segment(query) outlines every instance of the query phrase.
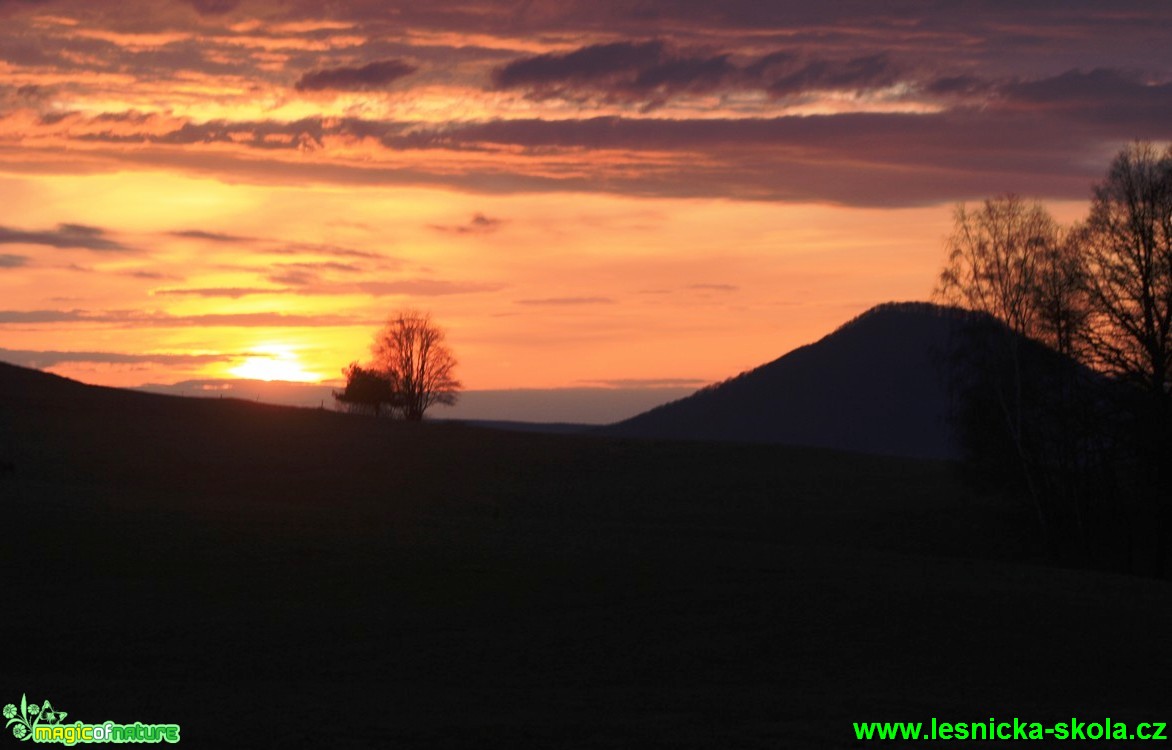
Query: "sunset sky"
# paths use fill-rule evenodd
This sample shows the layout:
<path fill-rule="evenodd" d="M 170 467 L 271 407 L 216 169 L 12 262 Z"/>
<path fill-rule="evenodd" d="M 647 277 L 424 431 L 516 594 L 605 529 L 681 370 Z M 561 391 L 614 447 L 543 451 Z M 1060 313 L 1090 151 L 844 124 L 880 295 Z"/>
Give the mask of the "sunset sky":
<path fill-rule="evenodd" d="M 405 305 L 429 311 L 446 329 L 467 389 L 704 384 L 778 357 L 881 301 L 928 298 L 941 262 L 953 204 L 1011 191 L 1044 198 L 1063 221 L 1077 218 L 1115 151 L 1132 138 L 1167 140 L 1172 130 L 1172 5 L 1165 2 L 771 2 L 760 0 L 429 0 L 425 2 L 288 0 L 0 0 L 0 360 L 41 367 L 88 382 L 123 386 L 218 378 L 335 379 L 345 363 L 366 357 L 372 334 L 388 313 Z"/>

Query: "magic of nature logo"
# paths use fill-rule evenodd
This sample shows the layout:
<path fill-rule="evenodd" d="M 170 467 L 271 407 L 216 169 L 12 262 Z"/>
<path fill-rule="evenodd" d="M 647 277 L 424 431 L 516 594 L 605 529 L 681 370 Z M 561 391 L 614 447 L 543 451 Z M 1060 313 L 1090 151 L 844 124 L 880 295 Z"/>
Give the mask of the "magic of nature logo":
<path fill-rule="evenodd" d="M 54 708 L 48 699 L 41 703 L 29 702 L 23 693 L 19 704 L 6 704 L 1 712 L 6 721 L 5 728 L 11 729 L 13 736 L 19 740 L 72 746 L 79 743 L 92 744 L 116 743 L 178 743 L 180 739 L 180 728 L 178 724 L 153 724 L 137 722 L 126 724 L 109 721 L 93 724 L 78 721 L 66 723 L 67 713 Z"/>

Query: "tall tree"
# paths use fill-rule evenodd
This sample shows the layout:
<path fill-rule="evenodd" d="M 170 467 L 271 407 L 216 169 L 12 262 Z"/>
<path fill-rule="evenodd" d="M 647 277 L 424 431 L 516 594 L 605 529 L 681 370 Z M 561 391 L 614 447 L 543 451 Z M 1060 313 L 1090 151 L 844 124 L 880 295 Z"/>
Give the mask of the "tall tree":
<path fill-rule="evenodd" d="M 1130 447 L 1128 502 L 1142 546 L 1156 549 L 1154 557 L 1146 564 L 1164 576 L 1172 576 L 1172 473 L 1172 296 L 1172 146 L 1161 151 L 1150 143 L 1136 142 L 1119 151 L 1103 181 L 1095 187 L 1084 240 L 1088 264 L 1088 286 L 1092 310 L 1087 347 L 1095 365 L 1131 386 L 1122 393 L 1139 397 L 1117 400 L 1116 409 L 1125 417 L 1128 428 L 1122 434 Z"/>
<path fill-rule="evenodd" d="M 376 335 L 373 347 L 373 368 L 385 375 L 394 385 L 398 405 L 402 410 L 404 418 L 410 421 L 421 421 L 427 409 L 436 404 L 454 405 L 461 383 L 453 377 L 457 361 L 445 342 L 445 332 L 431 320 L 430 315 L 413 310 L 403 310 L 391 316 L 381 331 Z"/>
<path fill-rule="evenodd" d="M 1042 335 L 1041 314 L 1043 303 L 1040 293 L 1047 273 L 1047 265 L 1059 259 L 1059 227 L 1040 202 L 1028 202 L 1013 193 L 985 200 L 975 211 L 961 204 L 954 211 L 954 231 L 947 243 L 948 261 L 939 278 L 938 294 L 949 302 L 975 311 L 987 313 L 1000 320 L 1016 333 L 1037 338 Z"/>
<path fill-rule="evenodd" d="M 1090 315 L 1089 300 L 1086 290 L 1086 266 L 1082 251 L 1083 227 L 1077 226 L 1071 230 L 1063 231 L 1056 241 L 1050 243 L 1043 249 L 1034 288 L 1034 336 L 1067 357 L 1080 361 L 1084 354 L 1082 347 Z"/>
<path fill-rule="evenodd" d="M 1039 341 L 1066 355 L 1073 355 L 1078 332 L 1085 318 L 1085 296 L 1082 291 L 1082 266 L 1078 248 L 1061 229 L 1041 203 L 1009 194 L 987 199 L 974 211 L 961 204 L 954 212 L 954 230 L 947 243 L 948 258 L 937 287 L 937 296 L 950 303 L 981 313 L 959 332 L 949 354 L 951 384 L 957 399 L 956 423 L 972 468 L 986 480 L 995 479 L 1023 489 L 1032 502 L 1043 540 L 1049 547 L 1055 526 L 1064 524 L 1065 508 L 1057 507 L 1054 498 L 1073 459 L 1073 431 L 1062 429 L 1071 406 L 1076 368 L 1034 341 Z"/>
<path fill-rule="evenodd" d="M 1088 286 L 1093 310 L 1089 336 L 1092 353 L 1100 367 L 1143 388 L 1152 398 L 1153 404 L 1167 417 L 1169 384 L 1172 379 L 1172 146 L 1160 153 L 1151 143 L 1135 143 L 1124 148 L 1115 158 L 1104 181 L 1096 186 L 1083 240 L 1089 265 Z"/>

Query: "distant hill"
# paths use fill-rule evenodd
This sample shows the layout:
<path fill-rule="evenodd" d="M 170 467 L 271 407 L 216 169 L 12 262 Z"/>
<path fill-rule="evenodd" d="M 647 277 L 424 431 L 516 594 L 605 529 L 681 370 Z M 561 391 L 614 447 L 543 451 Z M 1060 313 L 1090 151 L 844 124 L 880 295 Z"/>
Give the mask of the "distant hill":
<path fill-rule="evenodd" d="M 608 428 L 610 434 L 634 437 L 759 442 L 821 447 L 877 454 L 927 458 L 954 458 L 959 450 L 948 423 L 949 400 L 937 358 L 945 349 L 952 326 L 965 314 L 960 311 L 927 303 L 886 303 L 867 311 L 819 341 L 797 349 L 769 363 Z"/>
<path fill-rule="evenodd" d="M 88 404 L 99 403 L 112 399 L 134 399 L 137 395 L 130 391 L 89 385 L 55 374 L 0 361 L 0 388 L 7 397 L 18 399 L 25 406 L 36 406 L 45 404 L 70 405 L 82 399 Z M 0 407 L 4 406 L 4 400 L 0 398 Z"/>
<path fill-rule="evenodd" d="M 492 422 L 507 429 L 523 428 L 559 423 L 603 425 L 635 415 L 660 404 L 689 395 L 702 383 L 690 386 L 662 385 L 634 387 L 584 387 L 540 389 L 532 388 L 462 391 L 456 405 L 438 407 L 428 412 L 428 419 Z M 138 389 L 146 392 L 206 398 L 234 398 L 265 403 L 332 409 L 336 408 L 333 393 L 339 385 L 232 379 L 186 380 L 172 384 L 149 384 Z"/>

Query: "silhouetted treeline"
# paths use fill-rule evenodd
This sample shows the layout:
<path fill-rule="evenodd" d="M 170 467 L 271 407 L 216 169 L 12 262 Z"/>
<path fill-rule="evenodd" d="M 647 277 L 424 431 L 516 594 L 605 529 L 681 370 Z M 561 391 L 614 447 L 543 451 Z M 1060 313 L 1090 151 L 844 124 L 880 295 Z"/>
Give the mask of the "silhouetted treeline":
<path fill-rule="evenodd" d="M 1151 575 L 1172 576 L 1172 410 L 1169 406 L 1169 385 L 1172 380 L 1172 148 L 1159 153 L 1151 144 L 1139 143 L 1123 148 L 1094 192 L 1090 213 L 1083 223 L 1061 228 L 1041 204 L 1010 195 L 987 200 L 976 210 L 959 207 L 938 292 L 943 298 L 975 312 L 957 332 L 946 358 L 955 404 L 955 421 L 966 458 L 963 469 L 970 480 L 989 489 L 1015 492 L 1029 503 L 1044 548 L 1057 559 Z"/>

